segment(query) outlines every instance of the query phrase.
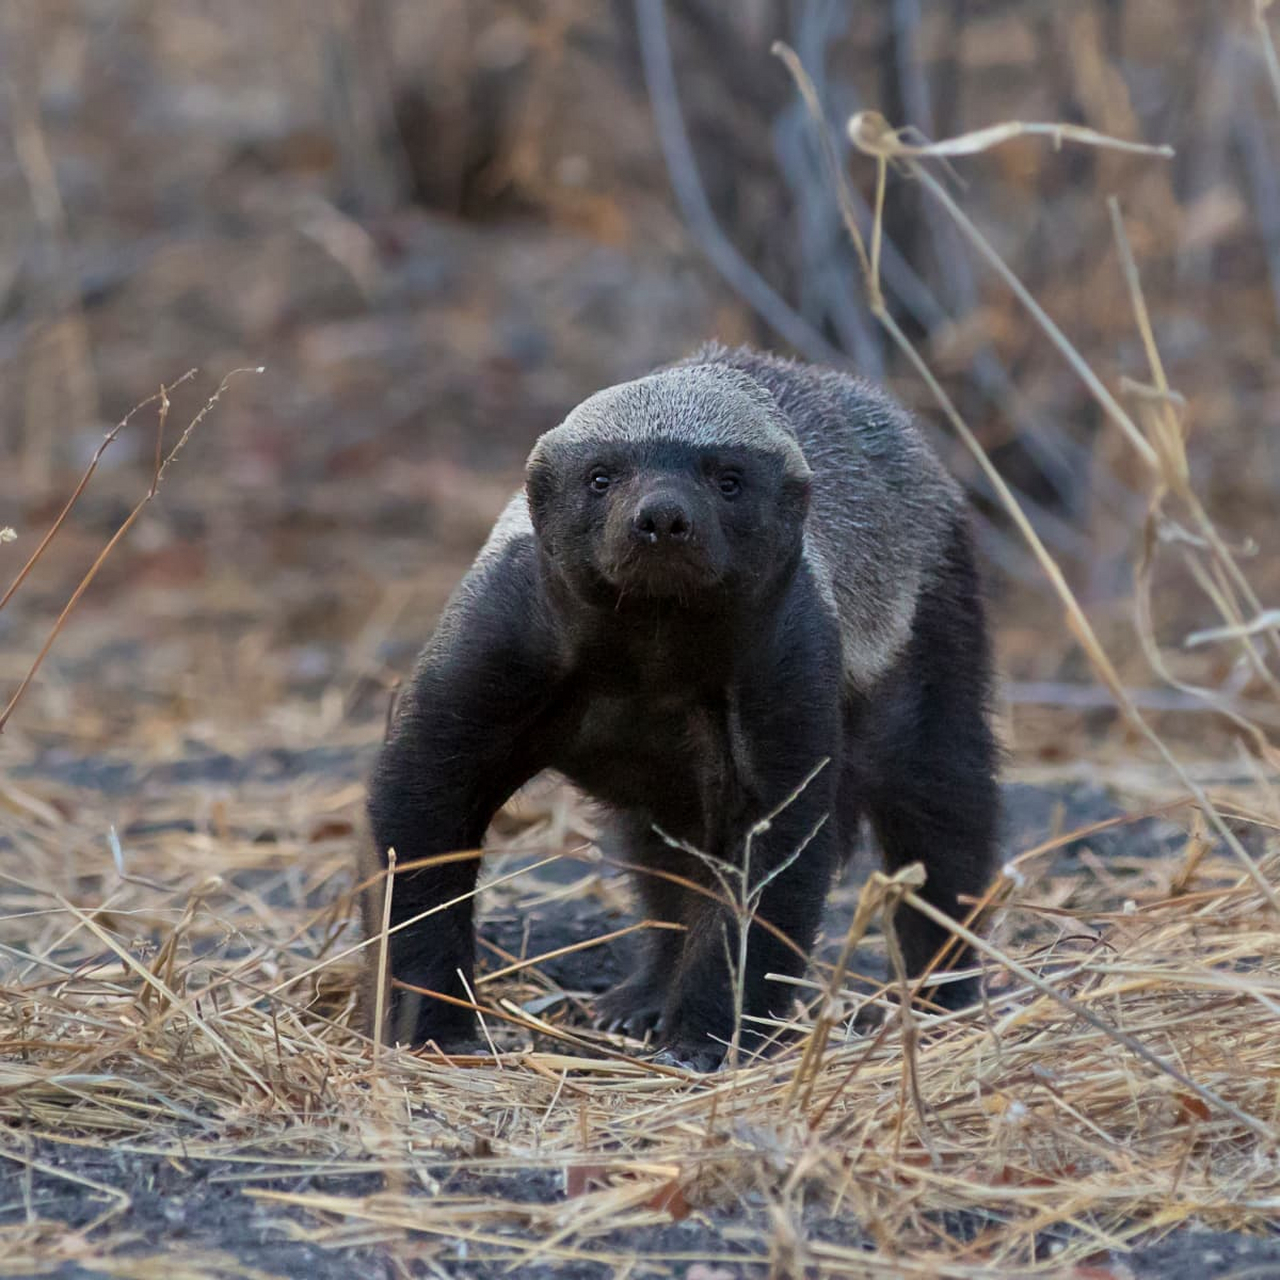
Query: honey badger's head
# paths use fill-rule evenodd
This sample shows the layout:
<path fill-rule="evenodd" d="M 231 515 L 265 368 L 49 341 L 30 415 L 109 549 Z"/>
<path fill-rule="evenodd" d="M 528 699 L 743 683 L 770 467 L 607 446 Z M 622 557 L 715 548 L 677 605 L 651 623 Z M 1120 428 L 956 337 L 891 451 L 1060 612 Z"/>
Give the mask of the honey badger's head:
<path fill-rule="evenodd" d="M 544 559 L 580 599 L 611 608 L 658 598 L 689 607 L 717 607 L 727 598 L 744 603 L 760 597 L 793 571 L 800 555 L 811 481 L 811 471 L 775 400 L 758 382 L 735 370 L 715 364 L 679 367 L 599 392 L 572 411 L 561 425 L 541 436 L 528 460 L 526 487 L 533 524 Z"/>

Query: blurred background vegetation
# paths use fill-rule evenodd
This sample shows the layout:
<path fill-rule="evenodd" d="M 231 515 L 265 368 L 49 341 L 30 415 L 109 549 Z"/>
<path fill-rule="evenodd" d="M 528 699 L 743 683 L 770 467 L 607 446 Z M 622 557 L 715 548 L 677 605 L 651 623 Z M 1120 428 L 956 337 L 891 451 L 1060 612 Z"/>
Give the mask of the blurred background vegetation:
<path fill-rule="evenodd" d="M 23 710 L 23 727 L 44 751 L 146 748 L 270 731 L 283 740 L 363 734 L 520 472 L 531 441 L 589 392 L 677 357 L 707 337 L 758 343 L 847 366 L 886 383 L 923 414 L 933 439 L 974 494 L 1009 688 L 1009 735 L 1014 749 L 1057 759 L 1115 724 L 1040 572 L 913 376 L 869 315 L 808 117 L 770 42 L 790 42 L 814 78 L 863 204 L 873 195 L 874 166 L 846 150 L 843 121 L 865 107 L 937 139 L 1007 120 L 1060 120 L 1177 150 L 1171 160 L 1021 140 L 956 164 L 952 191 L 1110 389 L 1149 375 L 1113 241 L 1105 197 L 1119 197 L 1171 383 L 1185 397 L 1193 480 L 1227 540 L 1243 547 L 1259 594 L 1276 599 L 1280 560 L 1269 546 L 1280 487 L 1276 338 L 1280 299 L 1280 119 L 1247 0 L 754 0 L 640 5 L 569 0 L 7 0 L 0 10 L 0 516 L 19 536 L 3 555 L 14 570 L 34 547 L 111 422 L 193 365 L 202 372 L 175 397 L 173 431 L 231 367 L 265 365 L 262 376 L 238 379 L 81 606 Z M 1067 365 L 916 184 L 900 176 L 889 181 L 883 268 L 886 299 L 986 445 L 1133 685 L 1173 729 L 1203 737 L 1209 718 L 1154 680 L 1133 637 L 1133 575 L 1149 493 L 1141 465 Z M 120 438 L 38 574 L 0 617 L 0 685 L 16 685 L 73 585 L 148 482 L 155 436 L 143 416 Z M 1163 639 L 1220 621 L 1166 556 L 1156 619 Z M 1218 664 L 1197 655 L 1196 678 L 1247 697 L 1246 678 L 1227 652 Z"/>

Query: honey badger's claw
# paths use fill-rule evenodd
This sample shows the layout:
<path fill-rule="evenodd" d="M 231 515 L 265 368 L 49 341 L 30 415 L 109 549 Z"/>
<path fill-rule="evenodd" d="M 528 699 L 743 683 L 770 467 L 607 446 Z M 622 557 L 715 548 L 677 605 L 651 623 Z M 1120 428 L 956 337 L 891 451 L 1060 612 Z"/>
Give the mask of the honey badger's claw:
<path fill-rule="evenodd" d="M 723 1051 L 718 1045 L 707 1049 L 685 1045 L 664 1048 L 652 1060 L 658 1065 L 675 1068 L 697 1074 L 708 1074 L 716 1072 L 723 1064 Z"/>
<path fill-rule="evenodd" d="M 596 999 L 597 1026 L 609 1033 L 620 1033 L 641 1040 L 649 1033 L 660 1030 L 662 1023 L 662 996 L 655 982 L 647 975 L 622 982 Z"/>
<path fill-rule="evenodd" d="M 635 1015 L 619 1015 L 604 1019 L 597 1019 L 598 1028 L 610 1034 L 618 1034 L 642 1041 L 648 1033 L 657 1028 L 657 1021 Z"/>
<path fill-rule="evenodd" d="M 692 1063 L 681 1058 L 670 1049 L 663 1049 L 654 1056 L 653 1061 L 656 1065 L 690 1071 L 694 1070 Z"/>

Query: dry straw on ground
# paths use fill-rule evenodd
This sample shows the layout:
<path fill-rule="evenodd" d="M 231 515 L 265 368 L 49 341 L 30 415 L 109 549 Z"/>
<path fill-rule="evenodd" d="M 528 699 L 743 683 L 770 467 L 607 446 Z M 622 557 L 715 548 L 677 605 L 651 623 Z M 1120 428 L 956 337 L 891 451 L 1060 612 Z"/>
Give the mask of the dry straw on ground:
<path fill-rule="evenodd" d="M 1271 906 L 1234 864 L 1191 840 L 1183 857 L 1126 879 L 1121 901 L 1112 883 L 1038 875 L 1052 848 L 1028 851 L 1010 871 L 1000 930 L 988 953 L 991 1001 L 977 1018 L 888 1017 L 878 1035 L 847 1035 L 844 1024 L 866 996 L 812 975 L 836 1016 L 826 1049 L 803 1041 L 776 1060 L 701 1080 L 654 1069 L 635 1048 L 576 1025 L 556 1044 L 503 1026 L 504 1012 L 555 1029 L 536 1008 L 554 987 L 531 965 L 480 988 L 499 1059 L 379 1054 L 349 1029 L 359 971 L 348 930 L 351 841 L 334 819 L 354 803 L 350 786 L 296 796 L 297 829 L 281 823 L 279 795 L 242 796 L 227 828 L 141 836 L 121 851 L 122 877 L 92 810 L 64 819 L 57 799 L 6 784 L 4 829 L 28 858 L 26 877 L 7 870 L 1 892 L 7 957 L 30 956 L 6 982 L 0 1109 L 10 1129 L 7 1158 L 46 1168 L 27 1143 L 102 1144 L 169 1155 L 183 1167 L 220 1159 L 280 1175 L 382 1173 L 384 1189 L 360 1196 L 263 1190 L 262 1201 L 308 1207 L 319 1219 L 308 1238 L 334 1246 L 424 1232 L 444 1258 L 469 1240 L 472 1258 L 625 1261 L 626 1249 L 608 1236 L 624 1225 L 677 1220 L 757 1192 L 774 1208 L 770 1234 L 727 1242 L 721 1255 L 772 1261 L 787 1275 L 804 1263 L 832 1275 L 982 1276 L 1001 1263 L 1029 1268 L 1036 1239 L 1071 1229 L 1046 1272 L 1149 1232 L 1191 1222 L 1233 1229 L 1262 1228 L 1280 1207 L 1275 1027 L 1280 1008 L 1280 947 Z M 82 1194 L 100 1207 L 93 1232 L 61 1230 L 39 1216 L 6 1232 L 3 1275 L 55 1258 L 108 1259 L 129 1242 L 113 1230 L 128 1197 L 110 1186 L 85 1185 Z M 562 1192 L 537 1200 L 450 1191 L 450 1174 L 524 1170 L 554 1172 Z M 806 1237 L 807 1213 L 855 1217 L 879 1246 L 873 1255 Z M 83 889 L 68 901 L 53 850 L 74 850 Z M 946 1236 L 943 1215 L 971 1212 L 985 1225 L 968 1242 Z M 485 905 L 520 900 L 526 876 L 490 888 Z M 1240 796 L 1221 796 L 1222 811 L 1254 823 Z M 166 805 L 188 815 L 198 799 L 177 789 Z M 279 842 L 264 846 L 240 832 L 275 829 Z M 1280 867 L 1274 852 L 1258 869 L 1274 882 Z M 567 998 L 547 1018 L 573 1017 Z"/>
<path fill-rule="evenodd" d="M 497 1055 L 452 1059 L 375 1049 L 353 1029 L 360 968 L 352 892 L 360 787 L 245 788 L 213 806 L 198 789 L 173 786 L 147 806 L 147 825 L 123 843 L 91 801 L 45 782 L 0 781 L 0 951 L 0 1116 L 7 1125 L 3 1158 L 35 1174 L 69 1178 L 98 1210 L 88 1227 L 64 1228 L 31 1203 L 23 1221 L 0 1231 L 0 1276 L 71 1260 L 123 1274 L 217 1274 L 227 1261 L 173 1244 L 162 1263 L 123 1231 L 128 1192 L 63 1172 L 48 1151 L 107 1143 L 191 1165 L 215 1158 L 282 1175 L 380 1174 L 380 1188 L 361 1195 L 259 1189 L 262 1204 L 309 1209 L 308 1239 L 323 1246 L 370 1245 L 521 1266 L 595 1260 L 628 1275 L 636 1259 L 615 1234 L 622 1227 L 686 1220 L 747 1198 L 768 1207 L 768 1228 L 725 1237 L 720 1249 L 654 1252 L 645 1263 L 659 1274 L 752 1260 L 780 1275 L 964 1277 L 1051 1274 L 1184 1223 L 1262 1231 L 1280 1214 L 1280 934 L 1276 922 L 1280 817 L 1274 748 L 1246 723 L 1239 783 L 1208 787 L 1132 703 L 1063 577 L 991 469 L 991 478 L 1058 592 L 1069 628 L 1171 780 L 1161 800 L 1193 830 L 1180 858 L 1131 867 L 1129 877 L 1044 874 L 1057 840 L 1018 855 L 992 893 L 996 939 L 981 946 L 991 995 L 976 1017 L 888 1012 L 879 1032 L 856 1034 L 848 1026 L 867 998 L 836 965 L 797 988 L 799 1040 L 773 1059 L 704 1079 L 653 1066 L 639 1047 L 588 1029 L 580 992 L 560 992 L 532 957 L 513 957 L 477 994 Z M 1118 217 L 1117 243 L 1152 368 L 1129 413 L 1027 297 L 1030 312 L 1095 394 L 1150 474 L 1151 516 L 1138 604 L 1153 590 L 1155 551 L 1172 546 L 1188 558 L 1224 624 L 1206 643 L 1233 646 L 1252 672 L 1256 696 L 1276 697 L 1280 636 L 1189 486 L 1179 402 L 1164 380 Z M 863 117 L 853 136 L 876 159 L 882 194 L 892 163 L 925 184 L 997 272 L 1002 268 L 924 160 L 1000 142 L 998 133 L 939 148 L 909 144 Z M 911 357 L 984 467 L 986 456 L 877 299 L 878 222 L 859 246 L 876 312 Z M 559 1182 L 541 1198 L 495 1196 L 486 1175 L 537 1170 Z M 857 1221 L 875 1248 L 830 1244 L 810 1226 L 822 1216 Z M 531 882 L 497 858 L 485 902 L 520 902 Z M 872 879 L 858 927 L 886 900 L 910 899 L 911 881 Z M 1137 619 L 1158 672 L 1162 654 L 1142 607 Z M 590 861 L 575 892 L 605 892 Z M 548 837 L 545 826 L 520 835 L 521 849 Z"/>

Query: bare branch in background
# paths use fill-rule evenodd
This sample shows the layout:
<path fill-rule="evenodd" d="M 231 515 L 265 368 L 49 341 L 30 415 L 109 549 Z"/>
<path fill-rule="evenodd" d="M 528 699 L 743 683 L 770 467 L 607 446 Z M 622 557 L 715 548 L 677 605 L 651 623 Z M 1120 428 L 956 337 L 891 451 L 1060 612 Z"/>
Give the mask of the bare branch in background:
<path fill-rule="evenodd" d="M 782 339 L 811 360 L 847 367 L 848 360 L 808 323 L 748 263 L 720 228 L 706 195 L 681 112 L 666 24 L 663 0 L 636 0 L 636 17 L 644 74 L 660 144 L 675 194 L 689 229 L 726 282 Z"/>
<path fill-rule="evenodd" d="M 51 285 L 43 300 L 41 323 L 30 329 L 22 359 L 25 404 L 22 448 L 13 452 L 21 458 L 26 482 L 39 486 L 49 483 L 61 450 L 59 432 L 91 425 L 99 419 L 99 392 L 79 283 L 68 259 L 66 212 L 41 120 L 39 79 L 41 66 L 35 5 L 16 3 L 0 8 L 0 38 L 9 55 L 3 66 L 11 141 L 27 189 L 36 229 L 35 248 Z"/>
<path fill-rule="evenodd" d="M 892 0 L 892 15 L 897 76 L 908 121 L 925 136 L 933 137 L 935 129 L 929 84 L 919 52 L 921 16 L 920 0 Z M 933 264 L 938 274 L 947 306 L 953 315 L 962 316 L 970 314 L 978 305 L 979 297 L 975 276 L 955 229 L 939 210 L 926 201 L 923 210 Z"/>
<path fill-rule="evenodd" d="M 828 198 L 820 144 L 816 146 L 802 103 L 784 106 L 773 124 L 774 150 L 779 169 L 793 191 L 801 265 L 800 287 L 803 311 L 816 324 L 830 323 L 862 375 L 882 379 L 886 373 L 884 340 L 863 299 L 846 285 L 851 255 L 839 213 Z M 799 49 L 815 71 L 815 90 L 825 110 L 833 90 L 825 74 L 826 48 L 848 25 L 850 13 L 844 5 L 827 2 L 799 5 L 791 26 Z"/>

